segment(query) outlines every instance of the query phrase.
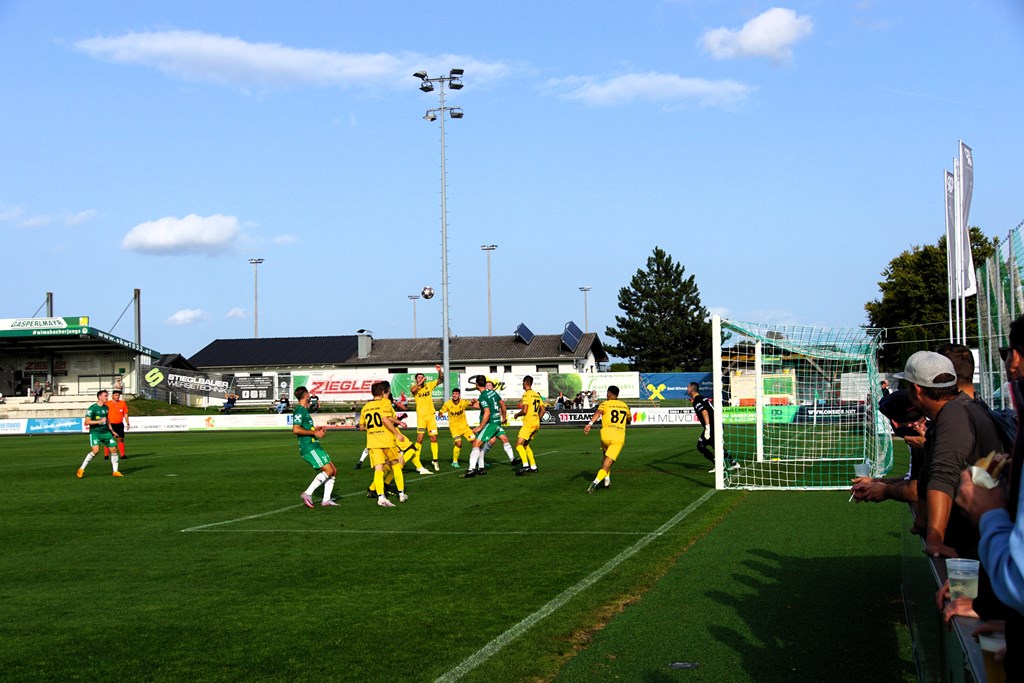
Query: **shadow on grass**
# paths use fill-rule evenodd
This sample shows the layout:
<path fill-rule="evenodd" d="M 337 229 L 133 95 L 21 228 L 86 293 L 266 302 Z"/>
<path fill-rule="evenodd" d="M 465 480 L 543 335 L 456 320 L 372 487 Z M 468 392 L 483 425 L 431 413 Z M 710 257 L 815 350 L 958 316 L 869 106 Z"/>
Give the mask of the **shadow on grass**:
<path fill-rule="evenodd" d="M 743 670 L 755 680 L 824 680 L 891 681 L 914 675 L 913 665 L 900 659 L 897 625 L 902 619 L 902 608 L 895 598 L 898 579 L 897 559 L 889 557 L 817 558 L 798 557 L 765 550 L 751 550 L 732 580 L 743 587 L 734 593 L 711 589 L 706 596 L 742 620 L 736 627 L 720 620 L 707 626 L 712 638 L 740 655 Z"/>

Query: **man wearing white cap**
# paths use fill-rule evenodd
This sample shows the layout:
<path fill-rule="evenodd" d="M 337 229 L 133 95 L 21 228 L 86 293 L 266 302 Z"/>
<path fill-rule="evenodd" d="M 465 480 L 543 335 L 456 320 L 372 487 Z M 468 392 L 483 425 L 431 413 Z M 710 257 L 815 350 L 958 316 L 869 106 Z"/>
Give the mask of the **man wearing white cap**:
<path fill-rule="evenodd" d="M 1002 450 L 999 432 L 986 408 L 958 390 L 955 367 L 950 359 L 936 352 L 920 351 L 909 357 L 903 372 L 894 375 L 908 384 L 909 401 L 930 419 L 924 446 L 925 454 L 917 482 L 918 514 L 917 527 L 925 537 L 926 547 L 925 552 L 934 557 L 977 557 L 977 533 L 960 508 L 954 508 L 953 502 L 960 480 L 960 472 L 988 453 Z"/>

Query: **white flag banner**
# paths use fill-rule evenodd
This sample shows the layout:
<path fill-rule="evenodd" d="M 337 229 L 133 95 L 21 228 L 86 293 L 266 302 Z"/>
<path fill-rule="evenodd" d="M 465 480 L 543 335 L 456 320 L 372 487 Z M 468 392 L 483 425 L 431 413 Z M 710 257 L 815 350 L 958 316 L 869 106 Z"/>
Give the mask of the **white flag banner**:
<path fill-rule="evenodd" d="M 972 150 L 961 141 L 960 145 L 961 219 L 960 224 L 962 244 L 961 265 L 963 273 L 961 281 L 963 289 L 962 295 L 966 297 L 977 294 L 977 287 L 976 276 L 970 242 L 969 225 L 968 221 L 973 189 L 973 159 Z"/>
<path fill-rule="evenodd" d="M 956 281 L 956 217 L 955 184 L 954 175 L 948 171 L 944 171 L 945 211 L 945 218 L 947 257 L 947 267 L 949 300 L 957 300 Z"/>

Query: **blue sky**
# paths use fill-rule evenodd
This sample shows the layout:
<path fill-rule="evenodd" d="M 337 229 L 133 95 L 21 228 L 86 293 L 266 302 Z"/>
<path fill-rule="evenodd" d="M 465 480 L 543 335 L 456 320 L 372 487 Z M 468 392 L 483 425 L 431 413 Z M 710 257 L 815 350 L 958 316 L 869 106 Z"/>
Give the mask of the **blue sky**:
<path fill-rule="evenodd" d="M 507 334 L 523 321 L 536 333 L 558 333 L 570 318 L 584 327 L 583 286 L 588 286 L 588 327 L 602 333 L 618 313 L 617 294 L 658 245 L 694 275 L 706 307 L 741 320 L 849 326 L 865 323 L 864 308 L 889 260 L 910 245 L 935 242 L 943 232 L 942 176 L 962 139 L 974 149 L 975 185 L 970 223 L 1002 237 L 1024 217 L 1021 185 L 1024 40 L 1024 3 L 1012 0 L 966 2 L 911 0 L 769 2 L 714 0 L 562 3 L 508 2 L 106 2 L 0 0 L 0 49 L 6 68 L 0 95 L 0 231 L 8 248 L 1 317 L 30 317 L 53 290 L 57 315 L 89 315 L 100 329 L 110 330 L 138 287 L 142 290 L 142 343 L 161 352 L 194 353 L 213 339 L 247 337 L 253 333 L 253 257 L 260 257 L 259 336 L 345 335 L 365 327 L 379 337 L 413 336 L 412 295 L 428 284 L 440 291 L 440 130 L 421 117 L 439 98 L 419 91 L 413 72 L 424 68 L 432 77 L 463 67 L 465 88 L 448 98 L 466 117 L 446 122 L 451 329 L 455 335 L 487 334 L 486 263 L 480 244 L 498 244 L 492 255 L 494 333 Z M 440 336 L 440 297 L 417 303 L 417 335 Z M 130 312 L 112 331 L 132 338 Z"/>

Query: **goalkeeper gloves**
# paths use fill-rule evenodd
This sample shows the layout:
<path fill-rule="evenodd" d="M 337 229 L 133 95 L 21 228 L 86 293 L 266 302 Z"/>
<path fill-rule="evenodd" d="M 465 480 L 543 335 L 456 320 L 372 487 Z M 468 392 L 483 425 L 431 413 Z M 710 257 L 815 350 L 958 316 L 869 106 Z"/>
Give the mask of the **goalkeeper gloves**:
<path fill-rule="evenodd" d="M 706 426 L 704 429 L 703 433 L 703 437 L 705 440 L 709 440 L 711 435 L 710 432 L 710 426 Z"/>

